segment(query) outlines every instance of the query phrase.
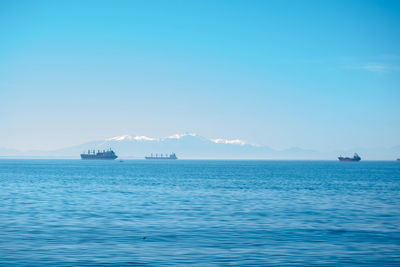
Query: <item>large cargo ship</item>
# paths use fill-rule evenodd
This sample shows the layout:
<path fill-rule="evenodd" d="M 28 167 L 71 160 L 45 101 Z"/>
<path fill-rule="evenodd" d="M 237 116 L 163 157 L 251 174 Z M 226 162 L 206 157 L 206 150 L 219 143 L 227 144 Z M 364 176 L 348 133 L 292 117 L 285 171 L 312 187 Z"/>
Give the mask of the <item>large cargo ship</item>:
<path fill-rule="evenodd" d="M 171 153 L 173 154 L 164 154 L 166 155 L 160 154 L 160 157 L 158 154 L 154 154 L 156 155 L 154 157 L 152 153 L 151 156 L 146 156 L 145 159 L 150 160 L 174 160 L 178 159 L 175 153 Z"/>
<path fill-rule="evenodd" d="M 82 160 L 114 160 L 118 157 L 112 149 L 110 149 L 106 151 L 104 150 L 102 151 L 98 150 L 97 153 L 93 149 L 92 151 L 88 150 L 88 154 L 84 153 L 80 155 Z"/>
<path fill-rule="evenodd" d="M 352 158 L 348 157 L 341 157 L 343 156 L 338 157 L 339 161 L 345 161 L 352 162 L 356 161 L 356 162 L 361 160 L 361 157 L 356 153 L 354 153 L 354 156 Z"/>

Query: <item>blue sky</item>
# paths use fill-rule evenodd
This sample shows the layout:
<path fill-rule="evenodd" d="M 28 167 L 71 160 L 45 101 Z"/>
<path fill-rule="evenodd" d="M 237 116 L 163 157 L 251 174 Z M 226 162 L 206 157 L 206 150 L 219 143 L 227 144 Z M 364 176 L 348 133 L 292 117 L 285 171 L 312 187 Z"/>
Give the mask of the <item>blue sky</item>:
<path fill-rule="evenodd" d="M 123 134 L 134 134 L 158 137 L 185 132 L 193 132 L 211 138 L 243 139 L 249 142 L 280 149 L 294 146 L 318 150 L 347 149 L 355 147 L 392 147 L 400 143 L 400 1 L 0 1 L 0 147 L 23 149 L 53 149 Z"/>

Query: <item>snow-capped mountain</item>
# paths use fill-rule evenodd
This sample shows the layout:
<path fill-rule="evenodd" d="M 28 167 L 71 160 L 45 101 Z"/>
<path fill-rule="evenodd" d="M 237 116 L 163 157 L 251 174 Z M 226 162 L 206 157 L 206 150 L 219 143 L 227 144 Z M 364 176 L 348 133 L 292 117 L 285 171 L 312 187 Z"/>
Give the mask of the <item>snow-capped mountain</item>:
<path fill-rule="evenodd" d="M 113 137 L 100 141 L 86 143 L 76 147 L 69 148 L 67 151 L 74 152 L 79 148 L 79 153 L 91 149 L 99 149 L 101 150 L 111 148 L 122 157 L 137 157 L 141 158 L 152 153 L 170 153 L 174 152 L 181 158 L 225 158 L 262 157 L 267 152 L 273 152 L 273 150 L 267 147 L 262 147 L 246 143 L 245 141 L 237 139 L 210 139 L 191 133 L 177 134 L 165 137 L 157 137 L 139 136 L 123 135 Z M 64 148 L 61 152 L 65 153 L 67 152 Z"/>
<path fill-rule="evenodd" d="M 152 153 L 163 154 L 176 153 L 179 158 L 184 159 L 326 159 L 335 160 L 338 155 L 351 155 L 357 151 L 363 159 L 381 159 L 390 160 L 400 157 L 400 147 L 367 149 L 359 148 L 348 150 L 339 151 L 321 152 L 299 148 L 296 147 L 283 150 L 275 150 L 267 146 L 263 146 L 252 144 L 240 139 L 208 138 L 192 133 L 185 133 L 183 134 L 177 134 L 165 137 L 151 137 L 140 135 L 122 135 L 90 142 L 66 148 L 49 151 L 33 151 L 21 152 L 16 150 L 4 149 L 0 149 L 0 156 L 22 156 L 45 157 L 55 157 L 78 158 L 80 154 L 89 150 L 103 150 L 112 148 L 120 158 L 141 158 Z"/>
<path fill-rule="evenodd" d="M 120 158 L 141 158 L 152 153 L 165 154 L 175 152 L 179 158 L 196 159 L 257 159 L 280 158 L 286 158 L 285 151 L 277 151 L 265 146 L 260 146 L 248 143 L 243 140 L 237 139 L 227 139 L 221 138 L 209 139 L 193 133 L 185 133 L 183 134 L 176 134 L 165 137 L 151 137 L 139 135 L 123 135 L 107 138 L 103 140 L 89 142 L 75 146 L 51 151 L 33 151 L 14 153 L 11 155 L 19 155 L 40 156 L 44 157 L 48 156 L 67 157 L 79 158 L 80 154 L 89 150 L 102 150 L 112 148 Z M 310 156 L 309 152 L 306 153 Z"/>

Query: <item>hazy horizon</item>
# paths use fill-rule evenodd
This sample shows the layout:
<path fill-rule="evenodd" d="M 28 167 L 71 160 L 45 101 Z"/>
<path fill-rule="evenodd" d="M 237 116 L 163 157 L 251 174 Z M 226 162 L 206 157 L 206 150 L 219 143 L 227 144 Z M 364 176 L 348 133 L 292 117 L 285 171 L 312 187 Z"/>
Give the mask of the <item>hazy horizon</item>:
<path fill-rule="evenodd" d="M 339 149 L 328 151 L 314 150 L 298 147 L 293 147 L 282 149 L 278 149 L 268 146 L 263 146 L 249 143 L 243 140 L 237 139 L 208 138 L 194 133 L 185 133 L 162 137 L 156 137 L 125 135 L 99 140 L 93 140 L 89 142 L 74 145 L 53 150 L 29 150 L 23 151 L 0 148 L 0 157 L 49 158 L 79 158 L 80 153 L 85 153 L 89 150 L 107 150 L 112 148 L 120 158 L 143 158 L 148 155 L 158 153 L 176 153 L 180 159 L 236 159 L 285 160 L 337 160 L 337 157 L 342 155 L 349 156 L 356 152 L 361 155 L 363 160 L 388 160 L 392 161 L 398 158 L 400 154 L 400 146 L 390 147 L 361 147 L 349 149 Z"/>
<path fill-rule="evenodd" d="M 248 143 L 271 147 L 278 150 L 296 147 L 320 151 L 348 150 L 355 148 L 390 148 L 400 145 L 400 3 L 396 1 L 250 1 L 33 1 L 1 1 L 0 6 L 0 97 L 2 101 L 0 108 L 0 147 L 21 150 L 54 150 L 125 134 L 154 137 L 163 137 L 178 133 L 193 132 L 211 139 L 243 140 Z"/>

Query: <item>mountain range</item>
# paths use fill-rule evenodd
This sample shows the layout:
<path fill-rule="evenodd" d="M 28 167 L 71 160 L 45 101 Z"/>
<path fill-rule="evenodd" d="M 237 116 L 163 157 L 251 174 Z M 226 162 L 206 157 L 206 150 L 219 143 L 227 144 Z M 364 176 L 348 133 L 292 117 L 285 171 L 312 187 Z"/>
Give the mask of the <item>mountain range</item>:
<path fill-rule="evenodd" d="M 174 152 L 179 158 L 186 159 L 300 159 L 328 159 L 335 160 L 338 155 L 346 155 L 351 156 L 355 152 L 359 153 L 363 159 L 379 160 L 392 160 L 400 156 L 400 146 L 389 148 L 379 148 L 371 149 L 359 148 L 350 150 L 323 152 L 295 147 L 283 150 L 277 150 L 270 147 L 251 144 L 239 139 L 209 139 L 193 133 L 187 133 L 183 134 L 178 134 L 162 138 L 156 138 L 144 136 L 123 135 L 96 141 L 89 142 L 74 146 L 50 151 L 21 151 L 10 149 L 0 149 L 0 156 L 5 157 L 39 157 L 50 158 L 54 157 L 61 158 L 79 158 L 80 154 L 90 149 L 103 150 L 111 148 L 115 151 L 120 158 L 144 158 L 145 155 L 156 154 L 166 154 Z"/>

